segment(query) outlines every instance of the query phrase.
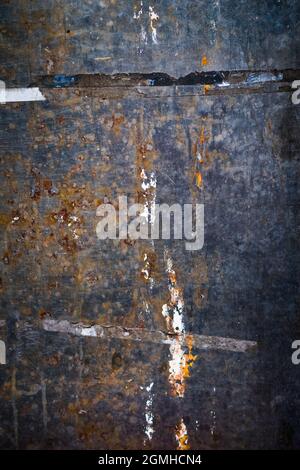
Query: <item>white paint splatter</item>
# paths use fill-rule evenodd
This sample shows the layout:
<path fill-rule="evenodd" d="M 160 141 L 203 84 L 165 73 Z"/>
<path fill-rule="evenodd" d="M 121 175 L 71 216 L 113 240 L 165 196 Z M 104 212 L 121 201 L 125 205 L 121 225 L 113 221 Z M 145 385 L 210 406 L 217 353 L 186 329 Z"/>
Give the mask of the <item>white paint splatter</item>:
<path fill-rule="evenodd" d="M 223 82 L 217 84 L 218 87 L 227 87 L 231 85 L 227 82 L 223 81 Z"/>
<path fill-rule="evenodd" d="M 140 10 L 136 11 L 134 11 L 134 13 L 133 18 L 136 19 L 140 19 L 143 13 L 143 1 L 141 1 L 140 4 Z"/>

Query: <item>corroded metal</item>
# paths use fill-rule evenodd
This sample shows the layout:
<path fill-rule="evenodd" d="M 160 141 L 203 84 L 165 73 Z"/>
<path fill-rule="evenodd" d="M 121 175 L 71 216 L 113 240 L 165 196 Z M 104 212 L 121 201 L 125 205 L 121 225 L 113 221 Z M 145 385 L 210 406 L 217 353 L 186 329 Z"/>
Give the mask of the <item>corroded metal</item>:
<path fill-rule="evenodd" d="M 6 343 L 7 363 L 0 366 L 0 448 L 100 449 L 249 448 L 291 448 L 300 446 L 298 394 L 299 372 L 291 361 L 291 342 L 299 336 L 297 302 L 298 239 L 296 233 L 298 195 L 299 107 L 292 104 L 290 86 L 300 67 L 297 53 L 300 2 L 182 1 L 135 2 L 55 0 L 48 2 L 3 2 L 3 33 L 6 56 L 0 76 L 10 86 L 38 86 L 47 100 L 41 102 L 0 104 L 1 120 L 1 339 Z M 116 205 L 119 195 L 127 195 L 132 202 L 155 200 L 159 203 L 205 203 L 205 241 L 202 251 L 188 252 L 182 240 L 98 240 L 96 234 L 96 208 L 105 201 Z M 176 309 L 183 317 L 182 330 L 175 332 L 172 320 Z M 144 189 L 143 175 L 155 174 L 155 186 Z"/>

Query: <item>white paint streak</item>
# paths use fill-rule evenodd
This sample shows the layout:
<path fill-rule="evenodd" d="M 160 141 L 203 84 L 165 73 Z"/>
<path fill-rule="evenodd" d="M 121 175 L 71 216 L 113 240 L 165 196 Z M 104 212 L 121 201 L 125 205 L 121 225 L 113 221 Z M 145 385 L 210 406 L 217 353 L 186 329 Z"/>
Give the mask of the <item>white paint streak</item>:
<path fill-rule="evenodd" d="M 211 410 L 210 413 L 212 421 L 212 424 L 210 426 L 210 432 L 212 436 L 214 436 L 216 428 L 216 414 L 215 410 Z"/>
<path fill-rule="evenodd" d="M 146 438 L 143 443 L 146 444 L 146 440 L 151 441 L 154 433 L 154 428 L 153 426 L 154 418 L 152 409 L 153 405 L 153 394 L 152 390 L 154 383 L 155 382 L 151 382 L 149 386 L 145 388 L 148 394 L 148 397 L 146 401 L 145 412 L 146 426 L 145 430 Z"/>
<path fill-rule="evenodd" d="M 184 350 L 182 346 L 182 341 L 175 339 L 170 346 L 170 352 L 171 358 L 169 361 L 169 381 L 174 388 L 178 397 L 182 398 L 184 395 L 183 381 L 182 372 L 184 365 Z"/>
<path fill-rule="evenodd" d="M 177 288 L 177 283 L 175 270 L 173 268 L 173 262 L 166 249 L 165 251 L 164 256 L 166 261 L 170 296 L 169 304 L 164 304 L 162 307 L 162 314 L 166 319 L 168 331 L 178 334 L 173 340 L 170 346 L 170 352 L 171 358 L 169 361 L 169 381 L 172 388 L 178 397 L 184 397 L 184 383 L 183 371 L 185 367 L 185 352 L 184 348 L 185 342 L 184 333 L 185 335 L 184 314 L 184 302 L 181 289 Z"/>
<path fill-rule="evenodd" d="M 157 37 L 157 32 L 155 24 L 158 20 L 159 19 L 159 15 L 155 12 L 153 7 L 151 6 L 149 6 L 149 10 L 150 26 L 151 34 L 153 43 L 156 44 L 158 44 Z"/>
<path fill-rule="evenodd" d="M 139 39 L 142 46 L 147 45 L 150 41 L 150 37 L 152 44 L 158 45 L 156 24 L 159 18 L 159 16 L 155 11 L 153 6 L 149 5 L 148 12 L 144 10 L 143 1 L 141 1 L 139 10 L 135 9 L 133 16 L 133 18 L 139 22 L 140 26 Z M 139 47 L 139 52 L 141 55 L 144 51 L 143 47 Z"/>
<path fill-rule="evenodd" d="M 140 10 L 138 11 L 134 11 L 134 13 L 133 18 L 136 19 L 140 19 L 143 13 L 143 1 L 141 1 L 140 4 Z"/>
<path fill-rule="evenodd" d="M 216 400 L 215 397 L 216 392 L 216 388 L 217 387 L 213 386 L 213 400 L 212 398 L 213 409 L 210 410 L 211 421 L 210 428 L 210 433 L 213 437 L 215 433 L 216 432 L 217 418 L 217 417 L 215 409 Z"/>
<path fill-rule="evenodd" d="M 144 201 L 144 209 L 141 215 L 146 218 L 147 223 L 153 224 L 155 220 L 155 212 L 156 192 L 157 180 L 155 172 L 153 170 L 148 176 L 143 168 L 140 173 L 141 183 L 141 187 L 143 191 Z"/>
<path fill-rule="evenodd" d="M 147 252 L 146 254 L 145 252 L 144 255 L 143 259 L 144 263 L 144 266 L 141 271 L 142 274 L 145 280 L 149 281 L 150 285 L 150 291 L 152 291 L 154 284 L 155 283 L 153 278 L 150 273 L 151 271 L 151 267 Z"/>

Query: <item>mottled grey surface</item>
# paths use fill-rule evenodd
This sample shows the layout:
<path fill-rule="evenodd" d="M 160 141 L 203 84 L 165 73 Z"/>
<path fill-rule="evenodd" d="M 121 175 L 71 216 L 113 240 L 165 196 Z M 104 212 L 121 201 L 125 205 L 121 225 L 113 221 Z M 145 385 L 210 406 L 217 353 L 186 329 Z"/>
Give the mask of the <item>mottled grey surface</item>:
<path fill-rule="evenodd" d="M 275 88 L 246 87 L 238 93 L 197 87 L 72 88 L 42 88 L 46 102 L 1 105 L 1 286 L 0 337 L 7 345 L 7 366 L 0 365 L 0 448 L 102 449 L 176 449 L 176 427 L 182 418 L 186 426 L 190 448 L 300 448 L 299 405 L 300 368 L 291 363 L 291 341 L 300 339 L 298 283 L 299 249 L 298 215 L 299 193 L 299 106 L 292 105 L 290 92 Z M 299 67 L 298 44 L 299 2 L 216 2 L 151 2 L 159 17 L 156 23 L 158 44 L 153 44 L 146 15 L 150 3 L 146 2 L 140 22 L 132 16 L 140 10 L 140 2 L 71 1 L 61 2 L 26 2 L 3 2 L 5 51 L 2 76 L 10 84 L 30 84 L 38 75 L 158 71 L 180 76 L 195 70 L 278 69 Z M 199 202 L 205 203 L 205 244 L 200 252 L 186 252 L 183 241 L 98 241 L 96 235 L 96 207 L 105 200 L 116 204 L 118 195 L 127 194 L 133 201 L 142 198 L 140 172 L 143 167 L 157 176 L 156 202 L 174 203 Z M 46 319 L 167 332 L 161 306 L 169 301 L 170 287 L 164 257 L 166 248 L 173 261 L 177 285 L 182 290 L 186 331 L 193 334 L 257 341 L 257 349 L 245 352 L 191 350 L 197 357 L 186 378 L 185 397 L 172 396 L 169 377 L 170 352 L 168 345 L 108 338 L 78 337 L 63 333 L 44 331 L 42 322 Z M 153 442 L 145 441 L 147 388 L 153 381 Z M 152 291 L 143 274 L 145 252 L 151 260 Z M 141 26 L 146 28 L 147 44 L 141 44 Z M 202 185 L 197 184 L 196 172 L 202 172 Z M 208 65 L 200 66 L 204 54 Z M 112 57 L 98 62 L 94 57 Z M 204 162 L 197 163 L 199 151 Z"/>
<path fill-rule="evenodd" d="M 230 70 L 241 69 L 262 70 L 292 68 L 300 68 L 299 40 L 300 8 L 298 0 L 215 0 L 211 1 L 197 0 L 125 0 L 119 1 L 101 0 L 52 0 L 42 1 L 19 0 L 3 2 L 0 8 L 3 23 L 2 32 L 2 62 L 1 74 L 13 83 L 25 83 L 37 75 L 58 74 L 135 72 L 163 72 L 179 77 L 197 70 Z"/>

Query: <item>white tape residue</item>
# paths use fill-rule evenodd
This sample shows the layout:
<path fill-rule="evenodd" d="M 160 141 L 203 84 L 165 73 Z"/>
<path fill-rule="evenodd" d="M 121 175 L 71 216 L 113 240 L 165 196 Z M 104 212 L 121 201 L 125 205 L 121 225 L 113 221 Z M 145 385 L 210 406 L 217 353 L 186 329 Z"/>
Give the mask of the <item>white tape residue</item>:
<path fill-rule="evenodd" d="M 3 104 L 10 102 L 23 102 L 40 101 L 44 101 L 46 99 L 40 91 L 38 87 L 26 88 L 7 88 L 3 87 L 3 81 L 2 84 L 0 94 L 0 103 Z"/>

